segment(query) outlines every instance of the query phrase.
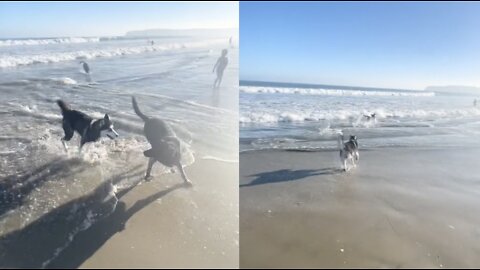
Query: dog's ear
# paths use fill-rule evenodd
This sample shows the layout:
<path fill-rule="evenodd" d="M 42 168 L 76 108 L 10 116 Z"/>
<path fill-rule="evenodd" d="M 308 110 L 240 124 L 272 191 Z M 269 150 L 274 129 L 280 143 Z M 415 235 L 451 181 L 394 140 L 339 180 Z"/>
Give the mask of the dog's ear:
<path fill-rule="evenodd" d="M 104 119 L 108 121 L 109 119 L 109 118 L 108 114 L 105 114 Z"/>

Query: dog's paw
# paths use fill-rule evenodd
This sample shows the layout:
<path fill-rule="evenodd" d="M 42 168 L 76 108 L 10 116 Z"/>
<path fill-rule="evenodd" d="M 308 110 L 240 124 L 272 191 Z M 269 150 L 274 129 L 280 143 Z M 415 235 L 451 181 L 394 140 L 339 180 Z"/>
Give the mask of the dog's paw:
<path fill-rule="evenodd" d="M 153 178 L 153 176 L 151 175 L 147 175 L 149 176 L 145 176 L 144 179 L 144 180 L 148 182 L 152 180 Z"/>
<path fill-rule="evenodd" d="M 189 188 L 193 187 L 193 183 L 189 180 L 185 181 L 184 180 L 184 185 Z"/>

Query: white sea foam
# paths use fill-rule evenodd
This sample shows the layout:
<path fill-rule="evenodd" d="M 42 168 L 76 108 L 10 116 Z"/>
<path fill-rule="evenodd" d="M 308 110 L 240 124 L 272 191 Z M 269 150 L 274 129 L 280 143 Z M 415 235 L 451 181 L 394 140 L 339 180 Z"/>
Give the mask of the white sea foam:
<path fill-rule="evenodd" d="M 201 158 L 204 160 L 212 160 L 224 162 L 229 163 L 237 163 L 240 161 L 237 159 L 226 159 L 213 156 L 205 156 Z"/>
<path fill-rule="evenodd" d="M 319 135 L 324 136 L 331 136 L 342 135 L 343 133 L 341 129 L 333 128 L 332 129 L 329 123 L 326 127 L 322 127 L 318 129 L 319 131 Z"/>
<path fill-rule="evenodd" d="M 394 91 L 356 90 L 333 89 L 311 88 L 297 88 L 275 87 L 242 86 L 240 88 L 240 92 L 252 94 L 264 93 L 273 94 L 277 93 L 284 94 L 314 95 L 335 96 L 404 96 L 427 97 L 431 97 L 435 96 L 435 92 L 408 91 Z"/>
<path fill-rule="evenodd" d="M 84 50 L 65 52 L 43 53 L 42 54 L 10 55 L 8 54 L 0 55 L 0 68 L 15 67 L 25 65 L 52 63 L 67 61 L 71 61 L 83 59 L 104 58 L 155 52 L 160 51 L 176 50 L 178 49 L 203 47 L 219 43 L 224 40 L 217 40 L 182 43 L 176 43 L 148 46 L 117 47 L 119 48 L 112 47 L 103 49 Z"/>
<path fill-rule="evenodd" d="M 370 126 L 375 125 L 373 121 L 367 125 L 366 123 L 360 124 L 363 115 L 363 111 L 354 109 L 350 110 L 324 110 L 312 111 L 307 109 L 303 110 L 288 111 L 288 110 L 279 111 L 274 109 L 269 110 L 255 111 L 244 111 L 241 113 L 239 122 L 244 124 L 249 123 L 266 123 L 299 122 L 331 120 L 350 120 L 359 125 L 365 125 Z M 465 108 L 467 109 L 424 110 L 420 109 L 406 110 L 384 110 L 386 109 L 371 110 L 377 112 L 377 119 L 388 118 L 403 118 L 426 119 L 458 118 L 480 116 L 480 110 L 475 108 Z"/>
<path fill-rule="evenodd" d="M 76 85 L 77 83 L 76 81 L 68 77 L 65 77 L 61 78 L 56 78 L 52 79 L 52 80 L 61 84 L 70 85 Z"/>
<path fill-rule="evenodd" d="M 73 43 L 84 43 L 99 42 L 101 38 L 97 37 L 65 37 L 63 38 L 57 38 L 35 39 L 16 39 L 0 40 L 0 47 L 11 46 L 21 46 L 42 45 L 58 44 Z"/>

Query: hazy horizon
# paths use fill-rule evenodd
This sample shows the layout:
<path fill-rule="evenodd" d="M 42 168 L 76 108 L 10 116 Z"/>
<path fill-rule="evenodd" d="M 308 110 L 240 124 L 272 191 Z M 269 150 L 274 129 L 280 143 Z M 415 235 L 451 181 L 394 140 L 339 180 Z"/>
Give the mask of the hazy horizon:
<path fill-rule="evenodd" d="M 343 87 L 356 88 L 379 89 L 401 90 L 422 91 L 428 90 L 426 89 L 431 88 L 458 88 L 462 89 L 467 88 L 475 88 L 469 90 L 476 90 L 480 95 L 480 87 L 471 85 L 455 85 L 451 84 L 441 85 L 428 85 L 424 88 L 420 89 L 416 89 L 410 88 L 381 87 L 373 85 L 346 85 L 334 84 L 318 83 L 302 82 L 280 81 L 257 80 L 243 79 L 238 80 L 240 83 L 244 82 L 265 83 L 288 84 L 308 85 L 317 86 L 323 86 L 321 85 L 328 86 Z"/>
<path fill-rule="evenodd" d="M 196 3 L 174 2 L 0 2 L 0 25 L 4 26 L 0 30 L 0 39 L 42 38 L 73 37 L 123 36 L 128 32 L 156 29 L 186 30 L 193 29 L 238 29 L 238 2 L 212 2 Z"/>
<path fill-rule="evenodd" d="M 123 36 L 127 36 L 127 34 L 133 32 L 154 31 L 187 31 L 208 30 L 237 30 L 240 28 L 181 28 L 177 29 L 171 28 L 150 28 L 148 29 L 139 29 L 131 30 L 119 35 L 108 35 L 98 36 L 100 35 L 75 36 L 69 35 L 71 36 L 51 36 L 31 37 L 27 36 L 23 37 L 0 37 L 0 40 L 17 39 L 41 39 L 43 38 L 48 39 L 53 38 L 82 37 L 88 38 L 93 37 L 104 37 Z"/>

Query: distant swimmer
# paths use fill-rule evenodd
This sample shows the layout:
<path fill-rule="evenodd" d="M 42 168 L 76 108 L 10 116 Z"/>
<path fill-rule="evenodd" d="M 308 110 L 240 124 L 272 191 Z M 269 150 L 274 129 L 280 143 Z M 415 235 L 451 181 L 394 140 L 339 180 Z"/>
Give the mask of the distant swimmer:
<path fill-rule="evenodd" d="M 476 107 L 477 105 L 477 99 L 474 99 L 473 106 Z"/>
<path fill-rule="evenodd" d="M 90 70 L 90 69 L 88 64 L 86 62 L 82 61 L 79 63 L 82 64 L 84 70 L 88 75 Z"/>
<path fill-rule="evenodd" d="M 222 81 L 223 75 L 225 69 L 228 64 L 228 59 L 226 56 L 228 52 L 228 50 L 227 49 L 223 49 L 222 52 L 221 56 L 220 56 L 215 65 L 212 72 L 215 72 L 216 69 L 217 78 L 215 80 L 213 88 L 218 88 L 220 85 Z"/>
<path fill-rule="evenodd" d="M 151 43 L 152 47 L 154 45 L 154 41 L 152 39 Z"/>

